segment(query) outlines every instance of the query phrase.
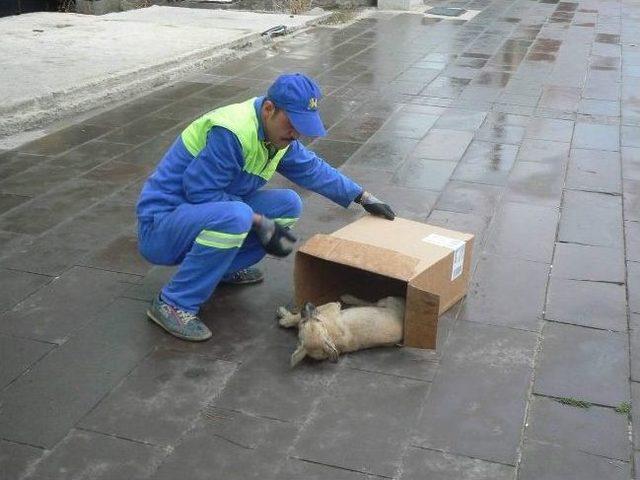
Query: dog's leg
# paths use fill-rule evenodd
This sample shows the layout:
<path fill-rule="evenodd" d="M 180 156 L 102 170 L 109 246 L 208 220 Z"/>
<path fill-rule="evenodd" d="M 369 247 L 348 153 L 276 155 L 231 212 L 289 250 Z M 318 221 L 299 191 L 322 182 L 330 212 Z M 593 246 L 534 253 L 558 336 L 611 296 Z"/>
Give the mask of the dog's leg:
<path fill-rule="evenodd" d="M 343 294 L 340 298 L 343 304 L 351 306 L 371 306 L 377 304 L 372 302 L 361 299 L 349 294 Z"/>
<path fill-rule="evenodd" d="M 290 328 L 296 326 L 298 326 L 301 320 L 301 316 L 300 313 L 296 314 L 292 313 L 284 307 L 278 307 L 277 313 L 279 320 L 279 326 L 286 328 Z"/>

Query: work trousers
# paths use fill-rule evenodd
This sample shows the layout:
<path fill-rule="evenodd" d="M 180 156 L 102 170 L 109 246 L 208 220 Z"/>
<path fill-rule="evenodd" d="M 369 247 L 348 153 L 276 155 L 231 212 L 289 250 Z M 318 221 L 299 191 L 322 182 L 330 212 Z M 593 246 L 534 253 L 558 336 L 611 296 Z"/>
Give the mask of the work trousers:
<path fill-rule="evenodd" d="M 261 214 L 286 227 L 291 227 L 300 216 L 303 202 L 295 191 L 284 189 L 260 190 L 238 201 L 230 201 L 195 204 L 184 203 L 171 212 L 156 215 L 153 220 L 140 222 L 138 227 L 139 251 L 151 263 L 159 265 L 180 265 L 178 270 L 161 291 L 161 298 L 173 306 L 194 313 L 198 311 L 200 307 L 211 295 L 224 275 L 253 265 L 260 261 L 266 253 L 255 232 L 251 230 L 253 213 Z"/>

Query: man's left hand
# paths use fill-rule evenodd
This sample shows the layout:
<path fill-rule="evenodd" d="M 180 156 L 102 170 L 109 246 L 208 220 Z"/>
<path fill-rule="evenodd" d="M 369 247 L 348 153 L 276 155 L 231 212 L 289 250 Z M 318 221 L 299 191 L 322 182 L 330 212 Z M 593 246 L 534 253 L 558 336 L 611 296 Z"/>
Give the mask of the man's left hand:
<path fill-rule="evenodd" d="M 389 220 L 394 220 L 395 214 L 389 205 L 380 200 L 372 194 L 364 190 L 361 195 L 356 199 L 356 203 L 360 203 L 367 212 L 375 216 L 383 217 Z"/>

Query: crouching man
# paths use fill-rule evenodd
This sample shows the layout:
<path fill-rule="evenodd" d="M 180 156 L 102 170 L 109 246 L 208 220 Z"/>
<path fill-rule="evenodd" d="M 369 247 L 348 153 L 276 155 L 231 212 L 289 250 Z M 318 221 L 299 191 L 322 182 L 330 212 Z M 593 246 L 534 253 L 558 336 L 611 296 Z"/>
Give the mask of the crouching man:
<path fill-rule="evenodd" d="M 267 95 L 213 110 L 192 122 L 175 141 L 144 185 L 137 206 L 139 251 L 149 262 L 160 265 L 180 265 L 176 273 L 157 295 L 147 313 L 150 319 L 176 337 L 191 341 L 203 341 L 211 337 L 211 331 L 197 316 L 200 307 L 211 295 L 219 283 L 241 284 L 259 282 L 264 278 L 262 272 L 253 266 L 267 253 L 277 256 L 286 256 L 291 252 L 296 239 L 289 230 L 301 215 L 302 201 L 296 192 L 285 189 L 260 190 L 276 171 L 295 183 L 318 193 L 346 208 L 352 202 L 358 202 L 369 212 L 392 220 L 395 215 L 391 208 L 307 149 L 297 140 L 302 135 L 313 137 L 327 135 L 316 107 L 322 94 L 314 81 L 302 74 L 280 75 L 268 90 Z"/>

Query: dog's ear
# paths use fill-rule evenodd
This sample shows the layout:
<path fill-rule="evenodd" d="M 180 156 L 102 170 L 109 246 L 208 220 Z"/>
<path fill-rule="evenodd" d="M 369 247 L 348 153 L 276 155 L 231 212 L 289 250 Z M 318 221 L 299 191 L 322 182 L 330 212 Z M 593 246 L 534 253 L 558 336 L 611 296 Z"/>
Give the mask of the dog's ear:
<path fill-rule="evenodd" d="M 301 343 L 291 356 L 290 364 L 292 368 L 293 367 L 294 367 L 304 359 L 307 354 L 306 350 L 302 344 Z"/>
<path fill-rule="evenodd" d="M 329 360 L 335 363 L 338 362 L 339 352 L 336 346 L 324 328 L 321 333 L 321 337 L 323 342 L 323 348 L 324 352 L 328 355 Z"/>
<path fill-rule="evenodd" d="M 303 307 L 301 313 L 301 317 L 303 321 L 307 321 L 314 317 L 316 313 L 316 309 L 315 305 L 309 302 L 306 302 Z"/>

